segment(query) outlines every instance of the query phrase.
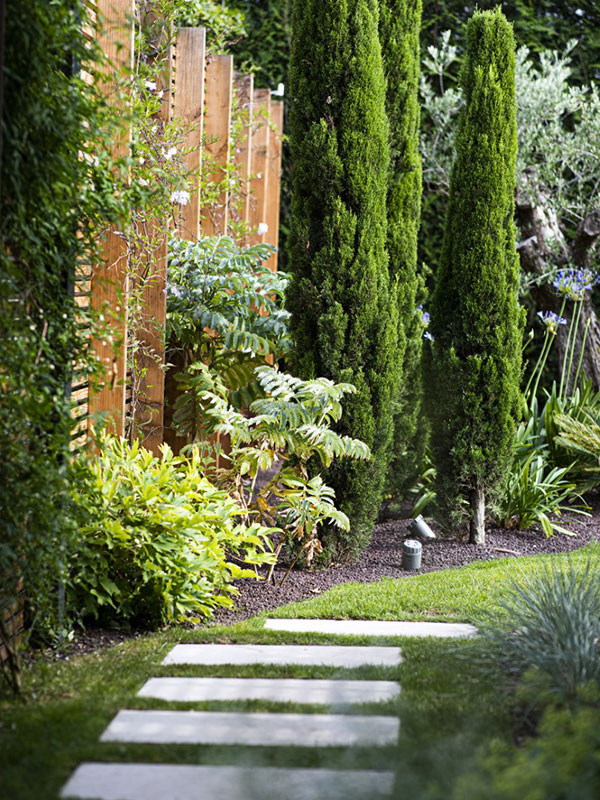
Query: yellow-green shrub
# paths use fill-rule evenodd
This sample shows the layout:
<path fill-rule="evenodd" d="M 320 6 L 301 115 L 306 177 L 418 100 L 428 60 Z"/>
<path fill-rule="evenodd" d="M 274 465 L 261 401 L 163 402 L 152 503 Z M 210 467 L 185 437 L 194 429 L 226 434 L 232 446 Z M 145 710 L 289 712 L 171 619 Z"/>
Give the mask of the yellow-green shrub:
<path fill-rule="evenodd" d="M 174 457 L 170 449 L 164 445 L 161 458 L 155 457 L 136 442 L 132 445 L 121 439 L 102 437 L 100 454 L 80 458 L 73 467 L 71 496 L 82 519 L 76 548 L 70 558 L 68 599 L 77 615 L 130 620 L 135 624 L 152 627 L 171 621 L 210 616 L 215 606 L 231 606 L 236 589 L 232 584 L 233 579 L 254 575 L 254 570 L 239 566 L 237 562 L 255 565 L 271 561 L 269 530 L 256 524 L 244 525 L 239 521 L 240 509 L 226 492 L 218 490 L 200 473 L 198 459 Z"/>

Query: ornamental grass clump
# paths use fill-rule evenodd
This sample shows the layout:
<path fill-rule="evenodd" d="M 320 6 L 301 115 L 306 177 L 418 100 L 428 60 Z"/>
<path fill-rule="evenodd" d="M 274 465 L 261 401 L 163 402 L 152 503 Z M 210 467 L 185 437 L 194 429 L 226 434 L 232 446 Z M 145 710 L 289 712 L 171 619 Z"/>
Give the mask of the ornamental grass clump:
<path fill-rule="evenodd" d="M 504 599 L 500 601 L 501 615 L 493 615 L 479 630 L 488 659 L 494 660 L 513 680 L 520 680 L 526 675 L 525 686 L 527 695 L 536 696 L 536 688 L 554 702 L 573 702 L 584 687 L 591 682 L 600 682 L 600 575 L 597 557 L 586 560 L 582 557 L 572 560 L 566 569 L 554 566 L 546 567 L 514 583 Z"/>
<path fill-rule="evenodd" d="M 485 499 L 498 492 L 511 461 L 513 440 L 520 401 L 522 311 L 518 304 L 518 257 L 515 244 L 514 201 L 516 178 L 516 120 L 514 39 L 512 29 L 500 11 L 475 12 L 467 28 L 467 49 L 461 77 L 465 102 L 460 118 L 441 262 L 438 269 L 431 307 L 431 357 L 428 364 L 428 398 L 432 429 L 431 445 L 437 472 L 437 499 L 440 524 L 457 533 L 468 519 L 471 543 L 485 542 Z"/>

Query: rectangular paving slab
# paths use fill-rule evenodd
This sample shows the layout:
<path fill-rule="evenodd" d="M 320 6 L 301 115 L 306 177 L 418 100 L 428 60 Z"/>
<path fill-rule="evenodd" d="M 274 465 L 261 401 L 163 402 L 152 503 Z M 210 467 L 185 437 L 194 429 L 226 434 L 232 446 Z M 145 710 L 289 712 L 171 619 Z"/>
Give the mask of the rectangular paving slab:
<path fill-rule="evenodd" d="M 138 696 L 155 698 L 167 701 L 198 702 L 262 699 L 277 702 L 286 702 L 310 704 L 339 705 L 386 701 L 395 697 L 400 691 L 399 683 L 389 681 L 367 681 L 307 679 L 217 678 L 172 677 L 151 678 L 138 692 Z"/>
<path fill-rule="evenodd" d="M 267 796 L 271 800 L 382 800 L 391 796 L 394 776 L 392 772 L 357 771 L 340 771 L 325 769 L 303 769 L 270 767 L 248 768 L 229 766 L 205 766 L 153 764 L 85 763 L 79 766 L 61 792 L 61 797 L 101 800 L 264 800 Z"/>
<path fill-rule="evenodd" d="M 238 665 L 263 664 L 274 665 L 313 665 L 343 668 L 352 668 L 365 665 L 396 666 L 401 662 L 401 650 L 396 647 L 317 645 L 199 644 L 181 644 L 175 646 L 165 658 L 161 664 Z"/>
<path fill-rule="evenodd" d="M 396 743 L 400 721 L 396 717 L 311 714 L 287 714 L 153 710 L 121 710 L 101 736 L 101 741 L 173 744 L 185 744 L 318 747 L 323 746 L 384 746 Z"/>
<path fill-rule="evenodd" d="M 449 637 L 454 638 L 472 637 L 477 634 L 477 630 L 473 625 L 462 623 L 428 622 L 384 620 L 352 620 L 267 618 L 264 625 L 266 629 L 294 632 L 307 632 L 344 635 L 377 636 Z"/>

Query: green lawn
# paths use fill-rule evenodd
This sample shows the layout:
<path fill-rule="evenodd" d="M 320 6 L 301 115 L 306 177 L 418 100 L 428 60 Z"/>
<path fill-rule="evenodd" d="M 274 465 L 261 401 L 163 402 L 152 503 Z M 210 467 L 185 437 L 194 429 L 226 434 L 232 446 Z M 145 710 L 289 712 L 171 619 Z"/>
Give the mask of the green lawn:
<path fill-rule="evenodd" d="M 262 630 L 264 615 L 230 627 L 209 626 L 198 630 L 174 629 L 141 637 L 90 655 L 54 663 L 36 662 L 26 672 L 24 697 L 18 701 L 0 697 L 0 798 L 10 800 L 53 800 L 75 766 L 82 760 L 109 760 L 178 761 L 190 763 L 240 763 L 338 767 L 397 768 L 398 797 L 420 800 L 448 797 L 457 773 L 467 769 L 478 745 L 495 736 L 503 738 L 508 734 L 505 700 L 491 679 L 470 669 L 470 653 L 476 642 L 463 640 L 377 639 L 377 643 L 402 644 L 404 657 L 399 676 L 390 668 L 361 668 L 351 676 L 366 679 L 399 679 L 403 688 L 399 701 L 360 709 L 364 713 L 400 714 L 401 734 L 397 749 L 346 751 L 337 750 L 206 747 L 99 744 L 98 737 L 119 708 L 172 707 L 176 705 L 135 698 L 136 692 L 150 675 L 245 675 L 305 677 L 347 676 L 351 672 L 318 668 L 159 666 L 162 659 L 175 642 L 368 643 L 365 637 L 330 637 Z M 529 572 L 550 559 L 536 557 L 474 564 L 465 568 L 366 585 L 346 584 L 313 599 L 279 609 L 274 615 L 283 616 L 477 620 L 486 609 L 496 605 L 508 580 L 520 572 Z M 227 704 L 227 709 L 298 710 L 295 706 L 253 701 Z M 588 547 L 574 558 L 591 558 L 595 564 L 600 561 L 600 546 Z M 213 704 L 184 704 L 179 708 L 215 709 Z M 568 557 L 557 556 L 553 561 L 568 564 Z"/>
<path fill-rule="evenodd" d="M 592 559 L 600 567 L 600 544 L 594 543 L 573 554 L 560 554 L 475 562 L 464 567 L 399 579 L 385 579 L 379 582 L 366 584 L 352 583 L 337 586 L 320 596 L 284 606 L 268 614 L 273 617 L 341 618 L 439 620 L 477 622 L 486 611 L 498 610 L 498 603 L 508 585 L 521 575 L 530 575 L 550 563 L 566 565 L 571 561 Z"/>

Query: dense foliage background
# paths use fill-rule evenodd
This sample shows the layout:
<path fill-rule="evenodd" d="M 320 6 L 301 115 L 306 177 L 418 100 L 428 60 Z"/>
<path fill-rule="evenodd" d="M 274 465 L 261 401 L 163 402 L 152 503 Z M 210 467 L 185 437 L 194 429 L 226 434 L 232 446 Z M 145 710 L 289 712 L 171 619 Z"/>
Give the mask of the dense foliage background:
<path fill-rule="evenodd" d="M 428 389 L 430 413 L 433 421 L 432 443 L 437 469 L 438 503 L 445 521 L 458 529 L 465 502 L 470 505 L 471 541 L 484 541 L 484 492 L 497 488 L 509 466 L 516 418 L 519 412 L 521 365 L 521 316 L 518 304 L 518 261 L 514 212 L 517 149 L 514 40 L 511 27 L 498 9 L 492 12 L 476 12 L 468 24 L 466 56 L 460 76 L 465 98 L 456 135 L 456 157 L 452 171 L 443 250 L 432 302 L 432 358 L 428 366 Z"/>
<path fill-rule="evenodd" d="M 3 468 L 0 483 L 0 610 L 13 601 L 23 578 L 31 610 L 55 629 L 61 619 L 55 590 L 65 569 L 65 550 L 69 535 L 66 508 L 65 468 L 70 444 L 69 388 L 75 360 L 85 369 L 87 359 L 84 321 L 77 319 L 72 287 L 76 264 L 90 264 L 94 234 L 101 213 L 104 219 L 115 218 L 118 211 L 106 167 L 86 156 L 92 139 L 97 153 L 114 127 L 94 89 L 84 89 L 78 71 L 81 60 L 97 64 L 100 57 L 85 41 L 80 27 L 86 14 L 84 0 L 63 0 L 50 4 L 33 0 L 9 0 L 6 8 L 5 57 L 3 76 L 2 141 L 0 212 L 0 376 L 2 399 L 0 406 L 0 462 Z"/>
<path fill-rule="evenodd" d="M 390 276 L 386 246 L 386 190 L 389 166 L 388 122 L 385 112 L 385 85 L 378 31 L 378 8 L 374 0 L 354 0 L 346 5 L 335 1 L 307 4 L 299 0 L 295 3 L 291 71 L 291 142 L 293 165 L 293 193 L 290 259 L 291 281 L 287 294 L 291 320 L 294 367 L 304 379 L 320 376 L 356 385 L 357 393 L 349 400 L 338 430 L 367 442 L 374 456 L 371 463 L 334 464 L 328 475 L 341 507 L 350 519 L 350 536 L 337 535 L 332 545 L 346 556 L 358 554 L 370 539 L 380 503 L 393 427 L 392 391 L 399 379 L 397 294 Z"/>

